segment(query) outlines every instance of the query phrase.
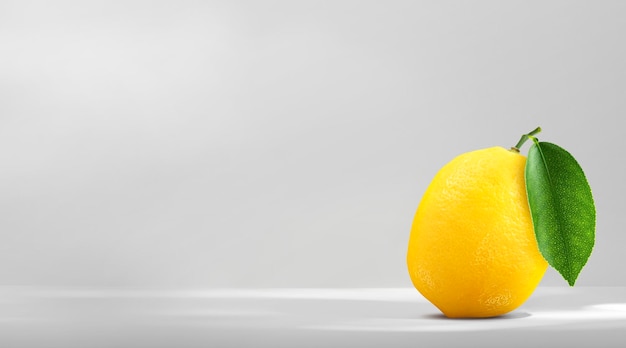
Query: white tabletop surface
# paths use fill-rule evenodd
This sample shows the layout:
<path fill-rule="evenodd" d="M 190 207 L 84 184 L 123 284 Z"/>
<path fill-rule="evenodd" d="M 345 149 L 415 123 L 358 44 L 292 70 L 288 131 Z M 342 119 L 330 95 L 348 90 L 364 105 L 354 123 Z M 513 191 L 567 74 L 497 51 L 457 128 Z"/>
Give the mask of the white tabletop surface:
<path fill-rule="evenodd" d="M 540 287 L 522 307 L 503 317 L 487 319 L 447 319 L 413 289 L 403 288 L 359 289 L 238 289 L 180 290 L 125 288 L 49 288 L 0 286 L 0 347 L 182 347 L 478 347 L 626 347 L 626 287 Z"/>

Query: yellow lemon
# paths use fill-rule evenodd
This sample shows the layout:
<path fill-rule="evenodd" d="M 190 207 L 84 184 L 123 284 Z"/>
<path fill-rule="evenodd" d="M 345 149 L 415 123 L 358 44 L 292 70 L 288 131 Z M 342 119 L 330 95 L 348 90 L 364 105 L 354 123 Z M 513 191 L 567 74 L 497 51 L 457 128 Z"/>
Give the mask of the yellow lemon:
<path fill-rule="evenodd" d="M 411 280 L 418 291 L 448 317 L 488 317 L 502 315 L 520 306 L 532 293 L 542 278 L 548 265 L 539 252 L 535 237 L 525 189 L 524 170 L 526 157 L 517 152 L 499 147 L 494 147 L 461 154 L 444 166 L 436 175 L 428 187 L 419 205 L 413 222 L 408 246 L 407 263 Z"/>

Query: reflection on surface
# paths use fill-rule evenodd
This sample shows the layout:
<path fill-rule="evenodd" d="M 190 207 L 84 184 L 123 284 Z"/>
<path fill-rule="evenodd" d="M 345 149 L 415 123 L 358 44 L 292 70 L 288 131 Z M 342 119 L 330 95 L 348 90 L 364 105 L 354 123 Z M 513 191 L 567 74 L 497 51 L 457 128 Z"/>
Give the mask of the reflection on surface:
<path fill-rule="evenodd" d="M 622 321 L 626 329 L 626 311 L 608 311 L 595 308 L 603 305 L 599 305 L 573 310 L 536 310 L 531 314 L 523 312 L 512 313 L 501 317 L 477 319 L 446 319 L 435 323 L 432 319 L 446 318 L 442 316 L 425 316 L 425 319 L 387 319 L 383 318 L 373 319 L 362 319 L 347 323 L 317 327 L 314 329 L 357 331 L 431 332 L 454 331 L 475 331 L 520 328 L 546 327 L 553 325 L 560 325 L 577 324 L 582 322 L 597 323 L 608 321 Z"/>
<path fill-rule="evenodd" d="M 530 316 L 530 314 L 526 312 L 520 311 L 515 311 L 507 314 L 495 317 L 477 318 L 449 318 L 441 313 L 435 314 L 428 314 L 423 316 L 423 318 L 428 319 L 450 321 L 466 321 L 479 320 L 484 321 L 495 320 L 518 319 Z"/>
<path fill-rule="evenodd" d="M 546 335 L 552 330 L 570 330 L 571 340 L 582 340 L 582 336 L 601 330 L 604 335 L 626 336 L 626 294 L 623 288 L 540 288 L 523 307 L 502 317 L 486 319 L 447 319 L 413 289 L 223 289 L 203 290 L 47 288 L 0 287 L 0 342 L 2 347 L 48 347 L 50 342 L 66 347 L 81 347 L 94 341 L 103 342 L 101 347 L 132 347 L 205 346 L 255 346 L 259 338 L 269 346 L 297 346 L 305 340 L 322 344 L 363 345 L 364 334 L 369 333 L 367 345 L 376 346 L 376 337 L 384 341 L 400 334 L 420 335 L 422 340 L 441 340 L 441 333 L 478 333 L 470 339 L 481 341 L 481 335 L 494 335 L 497 331 L 507 336 L 531 332 Z M 396 344 L 410 346 L 410 340 Z"/>
<path fill-rule="evenodd" d="M 605 304 L 601 304 L 589 306 L 590 308 L 602 310 L 615 311 L 623 313 L 626 313 L 626 303 L 607 303 Z"/>

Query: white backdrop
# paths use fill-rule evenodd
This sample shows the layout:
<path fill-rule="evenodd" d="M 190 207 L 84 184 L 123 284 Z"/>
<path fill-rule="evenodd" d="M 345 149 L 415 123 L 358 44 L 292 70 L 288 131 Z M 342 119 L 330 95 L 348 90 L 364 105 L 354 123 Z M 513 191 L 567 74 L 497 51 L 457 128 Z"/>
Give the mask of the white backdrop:
<path fill-rule="evenodd" d="M 538 138 L 564 146 L 581 162 L 595 194 L 598 216 L 596 248 L 577 285 L 626 285 L 624 242 L 623 221 L 626 170 L 623 158 L 623 118 L 626 113 L 626 3 L 617 1 L 239 1 L 113 1 L 4 1 L 0 5 L 0 285 L 133 285 L 234 287 L 411 286 L 404 261 L 410 225 L 421 196 L 437 169 L 460 153 L 486 147 L 515 145 L 520 135 L 540 125 L 544 130 Z M 550 269 L 542 283 L 567 286 L 557 273 Z"/>

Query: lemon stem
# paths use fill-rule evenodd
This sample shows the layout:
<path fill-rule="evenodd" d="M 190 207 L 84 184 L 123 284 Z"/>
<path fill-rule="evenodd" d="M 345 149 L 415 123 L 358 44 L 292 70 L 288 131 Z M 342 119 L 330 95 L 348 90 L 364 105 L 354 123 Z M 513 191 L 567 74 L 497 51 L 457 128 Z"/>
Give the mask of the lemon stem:
<path fill-rule="evenodd" d="M 511 147 L 511 151 L 513 151 L 519 153 L 519 150 L 524 143 L 529 139 L 532 138 L 534 139 L 534 135 L 535 135 L 540 132 L 541 132 L 541 127 L 537 127 L 537 128 L 530 132 L 521 136 L 520 140 L 518 142 L 515 146 Z"/>

